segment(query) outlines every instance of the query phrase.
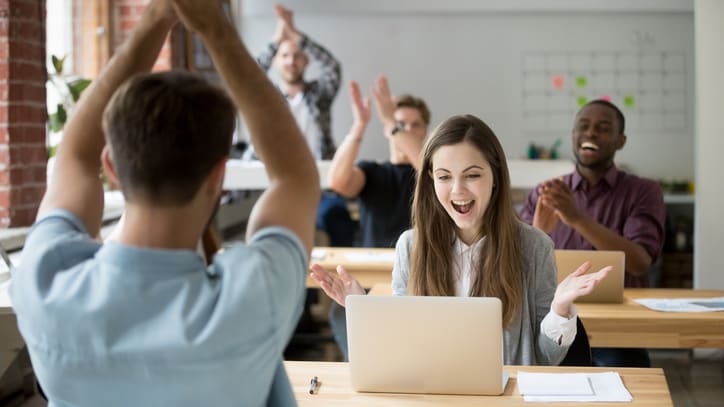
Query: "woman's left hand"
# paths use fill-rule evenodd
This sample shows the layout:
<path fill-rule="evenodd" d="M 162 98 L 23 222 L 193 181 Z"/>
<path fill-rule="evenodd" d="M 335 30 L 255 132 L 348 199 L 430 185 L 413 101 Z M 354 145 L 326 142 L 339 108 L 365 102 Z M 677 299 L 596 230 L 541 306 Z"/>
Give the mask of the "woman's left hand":
<path fill-rule="evenodd" d="M 580 266 L 577 270 L 570 274 L 557 286 L 551 306 L 552 310 L 561 316 L 568 317 L 570 306 L 576 299 L 592 292 L 596 285 L 607 276 L 612 269 L 612 266 L 605 267 L 594 273 L 585 274 L 591 267 L 591 263 L 587 261 Z"/>

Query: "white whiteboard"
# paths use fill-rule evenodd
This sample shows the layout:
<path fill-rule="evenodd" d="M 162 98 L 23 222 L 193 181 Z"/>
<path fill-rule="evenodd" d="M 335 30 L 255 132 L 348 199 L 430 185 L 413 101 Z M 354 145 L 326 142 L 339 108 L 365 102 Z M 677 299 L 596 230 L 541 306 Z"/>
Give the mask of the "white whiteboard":
<path fill-rule="evenodd" d="M 366 8 L 364 1 L 324 11 L 323 2 L 287 2 L 296 9 L 297 26 L 333 52 L 342 61 L 344 85 L 333 107 L 334 138 L 339 141 L 346 135 L 352 119 L 345 82 L 355 78 L 367 90 L 378 73 L 387 73 L 394 93 L 408 92 L 423 97 L 431 105 L 433 125 L 454 114 L 471 113 L 480 117 L 490 125 L 501 140 L 509 159 L 524 157 L 530 142 L 551 146 L 557 138 L 562 138 L 561 157 L 571 158 L 570 131 L 576 106 L 564 106 L 554 119 L 532 125 L 525 110 L 534 102 L 525 99 L 526 78 L 533 70 L 546 68 L 530 60 L 536 55 L 542 56 L 544 63 L 552 56 L 561 55 L 572 68 L 580 58 L 590 58 L 584 69 L 595 69 L 600 55 L 612 60 L 643 55 L 635 64 L 648 64 L 653 57 L 677 60 L 676 80 L 649 75 L 669 62 L 662 62 L 635 78 L 635 110 L 627 112 L 628 143 L 617 156 L 617 162 L 644 176 L 693 178 L 693 112 L 694 60 L 693 15 L 687 2 L 665 2 L 664 10 L 630 11 L 619 3 L 621 9 L 603 10 L 578 8 L 571 12 L 554 9 L 547 12 L 519 9 L 504 12 L 470 6 L 451 6 L 447 12 L 438 6 L 421 8 L 399 3 L 387 10 L 375 1 Z M 259 13 L 268 2 L 244 1 L 248 14 L 242 9 L 241 32 L 252 54 L 261 51 L 273 33 L 275 21 L 271 14 Z M 381 126 L 373 118 L 360 152 L 362 158 L 384 159 L 388 156 L 387 144 L 381 133 Z M 673 97 L 657 98 L 656 91 L 663 95 L 667 79 L 676 83 L 678 93 Z M 615 79 L 602 78 L 602 82 L 614 80 L 623 83 L 632 79 L 620 73 Z M 570 97 L 565 101 L 550 101 L 551 106 L 577 100 Z M 543 81 L 550 81 L 550 73 L 543 73 Z M 652 105 L 658 113 L 646 113 Z M 315 74 L 312 66 L 308 76 Z"/>

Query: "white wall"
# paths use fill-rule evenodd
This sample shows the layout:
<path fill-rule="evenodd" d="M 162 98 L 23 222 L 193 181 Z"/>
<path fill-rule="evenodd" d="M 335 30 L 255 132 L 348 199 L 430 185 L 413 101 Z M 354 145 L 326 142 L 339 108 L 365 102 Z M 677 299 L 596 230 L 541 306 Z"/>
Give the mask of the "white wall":
<path fill-rule="evenodd" d="M 724 104 L 721 99 L 724 94 L 724 79 L 721 74 L 724 63 L 724 48 L 721 43 L 724 38 L 724 25 L 720 24 L 724 17 L 724 3 L 720 0 L 697 0 L 695 4 L 696 32 L 696 142 L 696 187 L 694 283 L 696 288 L 709 289 L 724 289 L 724 270 L 721 250 L 724 239 L 724 226 L 722 220 L 722 210 L 724 206 L 724 189 L 722 182 L 722 155 L 724 151 Z"/>
<path fill-rule="evenodd" d="M 564 157 L 570 157 L 570 128 L 568 124 L 554 128 L 535 129 L 525 124 L 522 112 L 522 63 L 524 55 L 532 51 L 567 52 L 644 52 L 673 50 L 684 54 L 686 67 L 686 121 L 682 129 L 674 131 L 636 128 L 635 122 L 628 132 L 629 142 L 616 160 L 644 176 L 694 178 L 693 127 L 694 70 L 693 15 L 690 1 L 633 2 L 547 1 L 544 12 L 538 2 L 514 1 L 509 2 L 431 1 L 370 2 L 293 0 L 285 2 L 295 10 L 297 26 L 331 50 L 343 62 L 343 80 L 356 79 L 368 90 L 378 72 L 388 73 L 394 93 L 411 92 L 429 101 L 435 124 L 452 114 L 473 113 L 489 123 L 501 139 L 509 157 L 518 158 L 524 155 L 531 140 L 548 146 L 560 137 L 564 142 L 561 151 Z M 273 32 L 275 23 L 270 4 L 260 0 L 244 0 L 240 23 L 243 37 L 252 53 L 262 50 Z M 346 84 L 333 107 L 333 127 L 335 140 L 341 140 L 347 132 L 351 119 Z M 380 126 L 374 119 L 360 153 L 363 158 L 385 159 L 388 147 L 380 134 Z M 573 120 L 573 107 L 568 120 Z"/>

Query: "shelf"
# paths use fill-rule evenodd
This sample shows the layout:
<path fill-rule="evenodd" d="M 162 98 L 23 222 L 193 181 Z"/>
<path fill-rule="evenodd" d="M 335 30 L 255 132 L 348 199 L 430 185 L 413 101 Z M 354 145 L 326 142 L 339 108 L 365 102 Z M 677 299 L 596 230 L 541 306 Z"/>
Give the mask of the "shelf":
<path fill-rule="evenodd" d="M 664 204 L 695 204 L 695 195 L 691 194 L 680 194 L 664 193 Z"/>

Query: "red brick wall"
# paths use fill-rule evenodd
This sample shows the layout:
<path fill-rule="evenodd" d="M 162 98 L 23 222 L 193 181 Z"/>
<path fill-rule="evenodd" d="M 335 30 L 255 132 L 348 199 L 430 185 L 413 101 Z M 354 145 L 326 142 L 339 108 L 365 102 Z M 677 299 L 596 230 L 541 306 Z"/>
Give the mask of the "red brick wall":
<path fill-rule="evenodd" d="M 115 49 L 125 41 L 136 25 L 149 1 L 147 0 L 117 0 L 113 2 L 112 16 L 114 21 L 114 33 L 113 37 L 114 41 L 112 48 Z M 171 45 L 168 37 L 153 68 L 154 71 L 165 70 L 171 69 L 172 64 Z"/>
<path fill-rule="evenodd" d="M 46 185 L 46 122 L 47 118 L 45 84 L 47 76 L 45 65 L 45 0 L 0 0 L 0 228 L 30 225 L 34 219 Z"/>

